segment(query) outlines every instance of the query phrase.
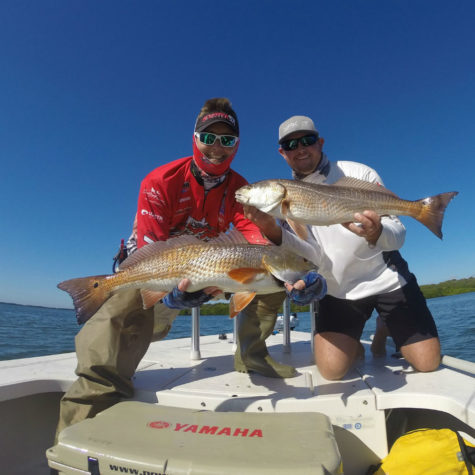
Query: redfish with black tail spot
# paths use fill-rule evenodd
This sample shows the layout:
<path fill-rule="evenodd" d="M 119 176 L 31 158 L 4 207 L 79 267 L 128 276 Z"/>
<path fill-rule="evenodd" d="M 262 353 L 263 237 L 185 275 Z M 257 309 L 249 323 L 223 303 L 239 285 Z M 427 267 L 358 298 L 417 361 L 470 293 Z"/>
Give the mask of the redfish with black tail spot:
<path fill-rule="evenodd" d="M 368 210 L 372 210 L 381 215 L 405 215 L 410 216 L 423 224 L 437 236 L 442 239 L 442 223 L 445 210 L 448 204 L 459 192 L 452 192 L 443 193 L 415 201 L 401 199 L 389 190 L 378 184 L 348 177 L 343 177 L 333 185 L 323 184 L 317 184 L 301 181 L 280 179 L 266 180 L 242 187 L 235 192 L 236 200 L 242 204 L 253 206 L 258 209 L 277 218 L 286 220 L 296 233 L 304 240 L 307 236 L 306 224 L 322 226 L 350 222 L 354 221 L 354 214 Z"/>
<path fill-rule="evenodd" d="M 224 234 L 213 240 L 205 242 L 191 236 L 183 236 L 149 244 L 136 251 L 121 264 L 119 270 L 116 274 L 78 278 L 61 282 L 58 286 L 72 297 L 79 323 L 84 323 L 95 313 L 112 294 L 122 289 L 135 288 L 141 290 L 144 309 L 154 305 L 177 285 L 181 280 L 187 278 L 192 282 L 186 291 L 192 292 L 209 287 L 218 287 L 224 292 L 234 293 L 230 305 L 230 316 L 233 317 L 249 304 L 256 294 L 266 294 L 284 290 L 284 282 L 294 283 L 317 266 L 287 249 L 272 245 L 250 245 L 238 231 L 234 230 L 228 234 Z"/>

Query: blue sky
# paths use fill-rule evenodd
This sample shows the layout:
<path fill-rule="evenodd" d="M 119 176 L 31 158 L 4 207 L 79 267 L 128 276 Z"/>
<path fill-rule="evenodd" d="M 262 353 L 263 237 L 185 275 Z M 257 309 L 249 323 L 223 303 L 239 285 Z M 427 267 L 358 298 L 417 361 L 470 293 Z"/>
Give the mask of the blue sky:
<path fill-rule="evenodd" d="M 473 206 L 475 199 L 475 1 L 402 0 L 293 1 L 259 0 L 188 2 L 181 1 L 7 0 L 0 3 L 0 228 L 3 239 L 0 278 L 0 301 L 71 308 L 70 296 L 56 288 L 58 282 L 73 277 L 108 273 L 121 239 L 129 236 L 141 179 L 155 167 L 191 153 L 194 120 L 206 98 L 228 96 L 240 116 L 241 145 L 232 167 L 252 182 L 267 178 L 289 177 L 289 169 L 277 151 L 277 128 L 282 121 L 295 114 L 311 115 L 325 140 L 325 151 L 331 160 L 361 161 L 378 170 L 387 187 L 405 199 L 416 199 L 446 191 L 460 191 L 446 211 L 443 242 L 412 218 L 402 218 L 408 230 L 402 253 L 422 285 L 475 275 L 475 230 Z"/>

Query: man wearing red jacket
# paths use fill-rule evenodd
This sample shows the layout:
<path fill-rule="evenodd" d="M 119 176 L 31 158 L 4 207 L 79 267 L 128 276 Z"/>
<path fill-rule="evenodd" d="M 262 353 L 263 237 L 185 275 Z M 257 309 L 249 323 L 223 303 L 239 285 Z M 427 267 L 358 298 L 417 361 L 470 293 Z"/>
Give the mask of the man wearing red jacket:
<path fill-rule="evenodd" d="M 196 142 L 201 134 L 207 138 L 213 133 L 205 132 L 196 136 L 193 144 L 194 150 L 193 157 L 182 158 L 155 169 L 142 181 L 138 202 L 137 225 L 137 244 L 139 248 L 148 243 L 190 233 L 203 240 L 208 240 L 229 229 L 231 223 L 242 233 L 249 242 L 259 244 L 269 244 L 255 225 L 244 217 L 242 207 L 235 199 L 234 195 L 236 190 L 247 183 L 244 178 L 228 167 L 238 148 L 238 140 L 235 136 L 236 143 L 232 148 L 214 144 L 210 146 Z M 223 163 L 215 165 L 208 162 L 200 149 L 211 148 L 210 154 L 215 151 L 227 157 Z M 225 131 L 231 128 L 223 122 L 219 122 L 210 128 Z M 206 171 L 215 168 L 225 173 L 217 176 L 208 175 Z M 234 137 L 231 135 L 224 135 L 221 137 Z"/>
<path fill-rule="evenodd" d="M 236 114 L 226 98 L 208 99 L 198 116 L 193 137 L 193 155 L 161 166 L 151 172 L 143 181 L 140 189 L 136 219 L 136 244 L 139 248 L 149 243 L 191 233 L 202 240 L 208 240 L 229 229 L 232 224 L 250 243 L 269 245 L 257 226 L 243 216 L 242 206 L 235 201 L 234 192 L 248 182 L 229 167 L 239 146 L 239 126 Z M 166 337 L 180 309 L 198 306 L 212 298 L 219 290 L 210 288 L 191 293 L 185 291 L 190 282 L 184 279 L 174 290 L 152 308 L 145 310 L 138 290 L 125 290 L 111 296 L 94 316 L 87 321 L 76 337 L 78 364 L 76 371 L 78 378 L 61 400 L 59 422 L 56 435 L 64 428 L 96 414 L 124 398 L 131 398 L 134 392 L 132 378 L 138 365 L 151 343 Z M 264 343 L 269 331 L 259 328 L 259 317 L 254 313 L 241 324 L 245 349 L 237 354 L 238 361 L 237 368 L 244 371 L 253 370 L 274 377 L 293 375 L 293 368 L 279 364 L 270 358 Z M 274 362 L 277 370 L 270 367 Z M 246 357 L 251 363 L 247 366 Z"/>

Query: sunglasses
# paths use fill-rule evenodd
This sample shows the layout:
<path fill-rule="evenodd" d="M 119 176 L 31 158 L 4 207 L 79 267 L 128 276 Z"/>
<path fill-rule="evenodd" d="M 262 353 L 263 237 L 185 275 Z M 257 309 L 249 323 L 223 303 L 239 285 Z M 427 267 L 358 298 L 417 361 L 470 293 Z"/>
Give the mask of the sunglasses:
<path fill-rule="evenodd" d="M 281 143 L 281 146 L 284 151 L 292 151 L 297 149 L 299 142 L 302 146 L 307 147 L 313 145 L 319 140 L 319 135 L 306 135 L 302 137 L 286 140 Z"/>
<path fill-rule="evenodd" d="M 225 147 L 231 147 L 235 146 L 239 138 L 235 136 L 231 135 L 220 135 L 212 133 L 206 132 L 195 132 L 195 137 L 202 143 L 206 145 L 211 145 L 215 144 L 216 139 L 219 139 L 222 146 Z"/>

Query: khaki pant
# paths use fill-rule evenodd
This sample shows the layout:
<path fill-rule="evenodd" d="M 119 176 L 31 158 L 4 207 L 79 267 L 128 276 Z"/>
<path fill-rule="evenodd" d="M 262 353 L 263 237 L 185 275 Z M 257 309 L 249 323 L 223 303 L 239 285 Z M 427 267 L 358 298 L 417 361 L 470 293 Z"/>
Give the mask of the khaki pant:
<path fill-rule="evenodd" d="M 56 439 L 61 430 L 86 418 L 95 416 L 99 412 L 115 404 L 123 398 L 131 398 L 134 393 L 132 378 L 138 365 L 145 354 L 151 342 L 163 339 L 168 333 L 179 311 L 169 308 L 162 304 L 158 304 L 153 308 L 144 311 L 139 290 L 124 290 L 110 297 L 94 316 L 87 321 L 75 338 L 78 365 L 76 369 L 77 379 L 63 397 L 60 404 L 60 414 L 56 435 Z"/>
<path fill-rule="evenodd" d="M 274 330 L 277 314 L 286 296 L 285 292 L 272 293 L 274 294 L 257 295 L 249 305 L 241 311 L 238 317 L 237 331 L 238 335 L 238 344 L 235 355 L 234 362 L 234 369 L 241 372 L 253 371 L 268 377 L 283 378 L 288 378 L 293 377 L 297 374 L 296 370 L 292 366 L 280 363 L 273 359 L 269 353 L 266 344 L 266 339 L 271 335 Z"/>
<path fill-rule="evenodd" d="M 78 378 L 61 399 L 59 420 L 56 433 L 56 443 L 59 432 L 69 426 L 91 417 L 115 404 L 124 398 L 131 398 L 134 394 L 132 378 L 151 342 L 163 339 L 168 333 L 179 311 L 158 303 L 153 309 L 144 310 L 139 290 L 124 290 L 110 297 L 93 317 L 87 321 L 77 335 L 75 340 L 78 363 L 76 370 Z M 290 368 L 271 359 L 267 352 L 265 340 L 272 332 L 279 308 L 285 297 L 285 292 L 269 295 L 257 295 L 251 303 L 239 316 L 240 345 L 250 346 L 250 351 L 245 350 L 259 361 L 266 357 L 264 368 L 260 363 L 254 370 L 267 376 L 269 363 L 271 373 L 283 373 L 286 377 L 290 377 Z M 246 366 L 242 364 L 240 347 L 236 353 L 237 370 L 246 370 Z"/>
<path fill-rule="evenodd" d="M 239 320 L 255 321 L 259 325 L 259 329 L 263 336 L 263 341 L 272 333 L 278 313 L 286 297 L 286 292 L 280 292 L 269 294 L 256 295 L 250 304 L 243 309 L 238 316 Z M 273 322 L 271 327 L 265 324 L 266 320 L 271 320 Z M 258 317 L 258 321 L 256 321 L 256 315 Z"/>

